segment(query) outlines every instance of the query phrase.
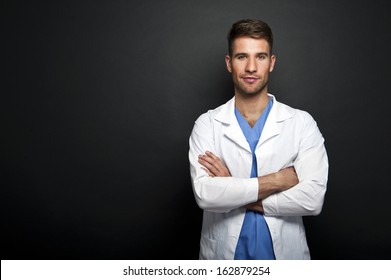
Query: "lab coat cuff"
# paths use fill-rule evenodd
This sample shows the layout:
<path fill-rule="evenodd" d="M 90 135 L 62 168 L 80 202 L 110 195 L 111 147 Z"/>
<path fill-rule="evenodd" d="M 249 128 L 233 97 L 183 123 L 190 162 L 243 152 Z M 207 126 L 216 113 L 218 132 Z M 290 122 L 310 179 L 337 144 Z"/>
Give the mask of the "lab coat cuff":
<path fill-rule="evenodd" d="M 245 204 L 252 203 L 258 201 L 258 194 L 259 188 L 258 179 L 256 178 L 251 178 L 249 181 L 249 185 L 247 194 L 246 199 L 247 203 Z"/>
<path fill-rule="evenodd" d="M 278 207 L 277 200 L 277 196 L 273 194 L 262 200 L 262 204 L 264 212 L 265 215 L 278 213 Z"/>

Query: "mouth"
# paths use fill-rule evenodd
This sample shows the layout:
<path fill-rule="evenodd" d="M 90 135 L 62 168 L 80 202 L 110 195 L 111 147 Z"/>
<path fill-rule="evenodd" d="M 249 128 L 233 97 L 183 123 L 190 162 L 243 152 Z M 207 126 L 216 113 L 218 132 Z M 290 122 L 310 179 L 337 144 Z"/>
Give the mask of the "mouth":
<path fill-rule="evenodd" d="M 259 79 L 258 77 L 250 76 L 245 76 L 241 78 L 247 83 L 251 83 L 250 84 L 255 82 Z"/>

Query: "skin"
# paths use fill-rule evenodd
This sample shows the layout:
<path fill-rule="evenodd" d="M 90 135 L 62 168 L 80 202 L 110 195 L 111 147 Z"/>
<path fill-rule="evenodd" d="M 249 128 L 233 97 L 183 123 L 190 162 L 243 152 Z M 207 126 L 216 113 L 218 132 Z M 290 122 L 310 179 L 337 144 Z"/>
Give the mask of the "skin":
<path fill-rule="evenodd" d="M 239 37 L 233 41 L 232 48 L 232 56 L 226 55 L 225 60 L 228 72 L 231 73 L 234 85 L 235 97 L 235 105 L 239 111 L 245 118 L 252 127 L 258 119 L 269 102 L 268 91 L 268 86 L 269 76 L 274 68 L 276 57 L 270 53 L 269 43 L 264 39 L 255 39 L 248 37 Z"/>
<path fill-rule="evenodd" d="M 234 40 L 232 47 L 232 56 L 227 55 L 225 59 L 228 72 L 231 73 L 234 85 L 235 97 L 235 106 L 251 126 L 252 128 L 269 102 L 268 91 L 268 86 L 269 74 L 273 71 L 276 59 L 275 55 L 271 55 L 269 43 L 263 39 L 256 39 L 249 37 L 240 37 Z M 262 200 L 274 193 L 284 191 L 296 185 L 299 181 L 293 166 L 267 175 L 258 177 L 258 201 L 244 206 L 245 208 L 262 213 L 264 212 Z M 205 154 L 199 155 L 198 161 L 207 174 L 212 177 L 227 177 L 232 175 L 221 159 L 208 150 Z"/>
<path fill-rule="evenodd" d="M 299 181 L 296 173 L 294 167 L 289 167 L 281 170 L 277 172 L 262 176 L 258 176 L 258 201 L 244 206 L 245 208 L 262 213 L 264 212 L 262 201 L 264 199 L 270 195 L 277 192 L 285 191 L 298 184 Z M 206 150 L 206 153 L 202 155 L 199 155 L 198 161 L 203 167 L 203 168 L 208 175 L 212 177 L 230 177 L 231 175 L 229 170 L 222 160 L 211 152 Z"/>

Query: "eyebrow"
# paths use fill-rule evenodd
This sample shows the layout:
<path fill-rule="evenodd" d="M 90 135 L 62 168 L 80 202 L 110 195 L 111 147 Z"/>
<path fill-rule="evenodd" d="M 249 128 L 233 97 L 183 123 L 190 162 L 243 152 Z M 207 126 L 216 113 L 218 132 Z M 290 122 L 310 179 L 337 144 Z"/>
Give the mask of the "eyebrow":
<path fill-rule="evenodd" d="M 235 58 L 239 56 L 248 56 L 248 53 L 247 53 L 241 52 L 243 53 L 238 53 L 234 55 Z M 258 55 L 256 56 L 263 55 L 269 56 L 270 55 L 266 52 L 260 52 L 255 54 Z"/>

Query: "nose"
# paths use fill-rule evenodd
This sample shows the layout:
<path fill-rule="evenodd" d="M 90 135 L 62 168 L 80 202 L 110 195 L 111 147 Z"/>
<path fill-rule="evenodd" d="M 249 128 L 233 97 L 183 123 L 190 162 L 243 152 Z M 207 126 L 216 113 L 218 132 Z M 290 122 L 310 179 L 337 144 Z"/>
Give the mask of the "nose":
<path fill-rule="evenodd" d="M 253 73 L 257 71 L 257 66 L 256 61 L 255 59 L 250 57 L 247 61 L 246 68 L 246 72 Z"/>

